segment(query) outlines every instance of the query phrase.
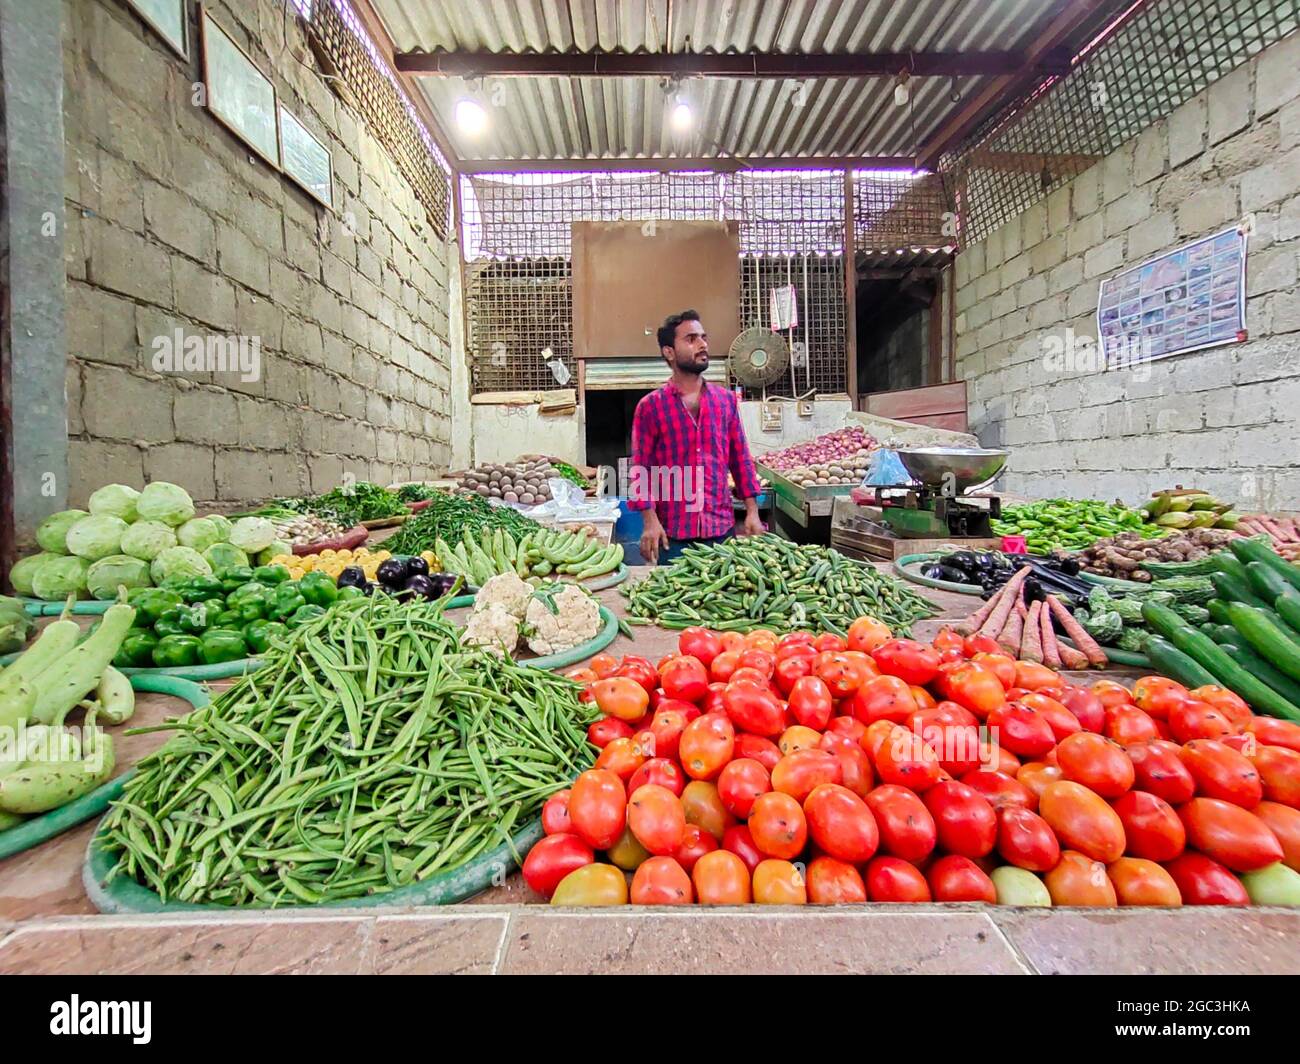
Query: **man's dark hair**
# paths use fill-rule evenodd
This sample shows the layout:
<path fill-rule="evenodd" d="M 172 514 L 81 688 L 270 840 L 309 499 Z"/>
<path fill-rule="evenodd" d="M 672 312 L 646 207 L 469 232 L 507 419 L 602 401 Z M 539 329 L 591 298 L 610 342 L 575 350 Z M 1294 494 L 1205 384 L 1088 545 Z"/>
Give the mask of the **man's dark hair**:
<path fill-rule="evenodd" d="M 676 329 L 682 323 L 688 321 L 699 321 L 699 313 L 691 308 L 667 317 L 657 331 L 657 339 L 662 353 L 662 347 L 675 347 Z"/>

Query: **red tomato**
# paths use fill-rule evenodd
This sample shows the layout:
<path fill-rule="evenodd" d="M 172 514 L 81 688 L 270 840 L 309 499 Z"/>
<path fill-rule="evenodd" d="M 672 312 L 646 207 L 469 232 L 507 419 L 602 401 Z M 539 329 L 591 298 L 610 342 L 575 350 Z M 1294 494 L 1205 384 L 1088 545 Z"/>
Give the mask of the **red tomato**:
<path fill-rule="evenodd" d="M 958 855 L 950 855 L 939 859 L 930 866 L 927 876 L 929 886 L 935 902 L 977 902 L 996 903 L 996 890 L 989 876 L 969 858 Z"/>
<path fill-rule="evenodd" d="M 921 871 L 908 862 L 895 857 L 879 856 L 872 860 L 866 869 L 866 889 L 871 901 L 879 903 L 925 903 L 931 900 L 930 887 Z"/>
<path fill-rule="evenodd" d="M 686 784 L 686 779 L 680 767 L 675 761 L 660 757 L 648 760 L 639 768 L 627 782 L 627 793 L 632 796 L 642 785 L 655 784 L 668 790 L 679 797 L 682 793 Z"/>
<path fill-rule="evenodd" d="M 902 723 L 918 710 L 916 698 L 908 684 L 899 678 L 891 676 L 878 676 L 867 680 L 853 695 L 844 701 L 844 709 L 864 725 L 869 725 L 878 720 L 888 720 L 895 723 Z"/>
<path fill-rule="evenodd" d="M 813 657 L 805 655 L 796 655 L 777 660 L 775 667 L 773 679 L 778 689 L 788 698 L 799 680 L 811 676 L 814 665 Z"/>
<path fill-rule="evenodd" d="M 702 712 L 707 713 L 716 712 L 725 714 L 725 707 L 721 697 L 727 684 L 717 681 L 710 683 L 708 691 L 700 703 L 699 707 L 691 706 L 691 712 L 687 714 L 688 722 Z"/>
<path fill-rule="evenodd" d="M 687 823 L 681 845 L 673 856 L 686 872 L 690 873 L 699 857 L 718 848 L 718 841 L 705 829 L 694 823 Z"/>
<path fill-rule="evenodd" d="M 633 679 L 646 690 L 647 696 L 659 686 L 657 671 L 654 665 L 644 658 L 628 655 L 624 659 L 614 676 Z"/>
<path fill-rule="evenodd" d="M 1248 810 L 1229 802 L 1211 798 L 1197 797 L 1179 808 L 1178 813 L 1186 829 L 1188 844 L 1236 872 L 1252 871 L 1281 860 L 1284 854 L 1280 843 L 1264 822 Z"/>
<path fill-rule="evenodd" d="M 864 799 L 875 819 L 881 838 L 881 846 L 888 853 L 908 861 L 918 862 L 930 855 L 937 843 L 937 827 L 929 810 L 917 795 L 905 787 L 883 784 L 870 792 Z"/>
<path fill-rule="evenodd" d="M 1113 708 L 1120 705 L 1133 705 L 1132 693 L 1121 684 L 1111 680 L 1099 680 L 1092 684 L 1090 688 L 1091 692 L 1097 695 L 1107 709 Z"/>
<path fill-rule="evenodd" d="M 1142 791 L 1129 791 L 1111 804 L 1122 822 L 1126 839 L 1126 852 L 1131 856 L 1159 862 L 1171 860 L 1183 852 L 1186 844 L 1186 833 L 1183 823 L 1171 805 L 1159 796 Z"/>
<path fill-rule="evenodd" d="M 611 717 L 605 717 L 592 723 L 588 729 L 588 740 L 593 745 L 602 749 L 615 739 L 620 738 L 630 738 L 635 734 L 633 728 L 627 722 Z"/>
<path fill-rule="evenodd" d="M 1154 718 L 1159 719 L 1168 719 L 1169 711 L 1175 706 L 1189 699 L 1188 689 L 1176 681 L 1165 677 L 1152 675 L 1142 677 L 1134 683 L 1132 694 L 1134 704 Z"/>
<path fill-rule="evenodd" d="M 1044 819 L 1030 810 L 1019 806 L 1006 805 L 998 810 L 997 851 L 1010 865 L 1036 872 L 1045 872 L 1056 866 L 1060 856 L 1060 849 L 1056 836 Z"/>
<path fill-rule="evenodd" d="M 704 696 L 708 689 L 709 677 L 708 672 L 704 664 L 694 657 L 682 656 L 667 662 L 660 671 L 660 681 L 667 698 L 680 699 L 689 702 L 696 702 Z"/>
<path fill-rule="evenodd" d="M 814 843 L 828 856 L 854 864 L 862 863 L 873 856 L 879 844 L 879 832 L 873 815 L 863 799 L 845 787 L 834 784 L 824 784 L 815 788 L 805 799 L 803 806 L 809 832 Z"/>
<path fill-rule="evenodd" d="M 602 749 L 593 766 L 598 769 L 606 769 L 614 773 L 625 782 L 646 762 L 646 756 L 636 738 L 619 738 L 612 741 Z"/>
<path fill-rule="evenodd" d="M 716 633 L 702 627 L 689 627 L 681 632 L 678 638 L 678 650 L 680 654 L 693 657 L 699 661 L 707 668 L 723 649 L 722 641 Z"/>
<path fill-rule="evenodd" d="M 1003 648 L 992 637 L 973 634 L 963 640 L 963 652 L 967 658 L 971 658 L 980 653 L 1005 655 Z"/>
<path fill-rule="evenodd" d="M 765 675 L 762 671 L 751 668 L 738 668 L 732 675 L 728 683 L 747 683 L 767 691 L 775 696 L 776 690 L 771 683 L 771 678 Z"/>
<path fill-rule="evenodd" d="M 1230 802 L 1248 809 L 1258 805 L 1264 796 L 1263 784 L 1258 771 L 1248 758 L 1220 742 L 1210 739 L 1196 739 L 1185 744 L 1180 751 L 1181 758 L 1195 780 L 1198 795 Z"/>
<path fill-rule="evenodd" d="M 942 769 L 934 750 L 919 737 L 902 727 L 878 722 L 892 729 L 881 741 L 875 755 L 874 763 L 881 782 L 908 787 L 919 794 L 939 782 Z"/>
<path fill-rule="evenodd" d="M 720 632 L 719 637 L 723 645 L 724 652 L 734 650 L 738 652 L 745 648 L 744 637 L 741 633 L 735 632 Z"/>
<path fill-rule="evenodd" d="M 619 661 L 612 655 L 605 653 L 600 653 L 591 658 L 587 665 L 596 673 L 598 678 L 604 678 L 614 675 L 619 666 Z"/>
<path fill-rule="evenodd" d="M 709 665 L 709 672 L 711 680 L 724 683 L 729 681 L 736 669 L 740 667 L 740 651 L 726 650 L 716 656 Z"/>
<path fill-rule="evenodd" d="M 953 701 L 938 702 L 934 707 L 916 710 L 903 724 L 915 733 L 924 735 L 924 728 L 929 725 L 950 726 L 965 726 L 978 727 L 979 721 L 973 713 Z"/>
<path fill-rule="evenodd" d="M 1090 691 L 1083 688 L 1070 686 L 1065 688 L 1063 693 L 1058 700 L 1073 714 L 1083 730 L 1098 733 L 1102 732 L 1106 724 L 1105 708 L 1100 699 Z"/>
<path fill-rule="evenodd" d="M 816 634 L 807 630 L 795 630 L 780 637 L 777 646 L 778 651 L 791 646 L 806 645 L 811 646 Z"/>
<path fill-rule="evenodd" d="M 1040 762 L 1028 762 L 1020 767 L 1016 772 L 1016 779 L 1034 794 L 1041 803 L 1042 792 L 1050 784 L 1063 779 L 1063 773 L 1059 767 Z"/>
<path fill-rule="evenodd" d="M 1115 907 L 1118 903 L 1116 891 L 1106 871 L 1105 865 L 1083 853 L 1068 850 L 1063 852 L 1057 865 L 1045 874 L 1044 881 L 1055 906 Z"/>
<path fill-rule="evenodd" d="M 1052 829 L 1063 846 L 1079 851 L 1093 860 L 1108 864 L 1122 856 L 1125 849 L 1125 836 L 1122 822 L 1114 810 L 1096 793 L 1077 783 L 1062 780 L 1048 785 L 1040 794 L 1039 813 Z"/>
<path fill-rule="evenodd" d="M 825 729 L 829 723 L 834 706 L 831 693 L 825 682 L 815 676 L 808 675 L 798 679 L 788 693 L 790 711 L 801 725 L 821 731 Z"/>
<path fill-rule="evenodd" d="M 797 724 L 785 729 L 777 740 L 777 744 L 783 756 L 804 749 L 822 749 L 823 733 L 812 728 Z M 852 744 L 847 736 L 838 736 L 845 743 Z"/>
<path fill-rule="evenodd" d="M 1079 732 L 1065 738 L 1059 743 L 1056 751 L 1057 761 L 1065 779 L 1080 783 L 1105 798 L 1115 798 L 1123 794 L 1133 786 L 1135 775 L 1134 766 L 1124 748 L 1105 737 L 1088 732 Z"/>
<path fill-rule="evenodd" d="M 575 834 L 557 834 L 547 836 L 537 842 L 527 854 L 522 867 L 522 873 L 526 883 L 533 890 L 549 899 L 562 879 L 574 870 L 595 863 L 593 848 Z"/>
<path fill-rule="evenodd" d="M 729 905 L 748 904 L 751 900 L 751 874 L 739 857 L 725 850 L 715 850 L 704 854 L 696 861 L 691 874 L 697 900 L 701 905 Z"/>
<path fill-rule="evenodd" d="M 961 782 L 983 796 L 996 811 L 1005 806 L 1016 806 L 1032 811 L 1036 810 L 1038 802 L 1036 795 L 1012 776 L 998 772 L 977 769 L 968 772 L 961 777 Z"/>
<path fill-rule="evenodd" d="M 615 773 L 602 769 L 591 769 L 580 774 L 572 785 L 569 800 L 569 814 L 575 832 L 593 849 L 607 849 L 619 840 L 626 823 L 627 797 L 623 782 Z"/>
<path fill-rule="evenodd" d="M 851 623 L 847 633 L 847 644 L 849 649 L 871 653 L 878 647 L 892 638 L 892 634 L 886 625 L 874 618 L 864 616 L 856 619 Z"/>
<path fill-rule="evenodd" d="M 997 745 L 982 739 L 980 746 L 980 767 L 986 771 L 999 772 L 1014 777 L 1021 766 L 1020 760 L 1013 754 Z"/>
<path fill-rule="evenodd" d="M 542 823 L 544 834 L 548 835 L 571 833 L 573 829 L 568 810 L 568 802 L 571 792 L 567 788 L 552 795 L 544 804 L 542 812 Z"/>
<path fill-rule="evenodd" d="M 758 761 L 770 774 L 783 755 L 779 748 L 771 740 L 747 733 L 739 733 L 736 737 L 733 758 L 746 758 Z"/>
<path fill-rule="evenodd" d="M 722 770 L 717 781 L 718 792 L 723 804 L 730 813 L 743 820 L 749 816 L 754 800 L 761 794 L 766 793 L 772 789 L 770 775 L 767 769 L 757 761 L 746 758 L 731 760 Z"/>
<path fill-rule="evenodd" d="M 918 709 L 934 708 L 938 703 L 932 694 L 925 687 L 913 685 L 909 689 L 916 702 Z"/>
<path fill-rule="evenodd" d="M 1000 650 L 993 652 L 983 652 L 977 653 L 970 658 L 972 662 L 992 671 L 1002 685 L 1004 693 L 1015 684 L 1015 659 Z"/>
<path fill-rule="evenodd" d="M 1132 906 L 1179 907 L 1182 903 L 1181 895 L 1173 878 L 1162 866 L 1150 860 L 1128 857 L 1124 857 L 1107 867 L 1107 874 L 1113 885 L 1119 906 Z"/>
<path fill-rule="evenodd" d="M 1283 851 L 1283 862 L 1292 869 L 1300 872 L 1300 810 L 1266 800 L 1252 811 L 1272 832 L 1282 847 Z"/>
<path fill-rule="evenodd" d="M 1051 726 L 1042 715 L 1030 707 L 1018 702 L 1010 702 L 999 707 L 989 714 L 986 722 L 997 743 L 1018 756 L 1031 758 L 1040 756 L 1052 749 L 1056 742 Z"/>
<path fill-rule="evenodd" d="M 1135 787 L 1158 796 L 1173 806 L 1180 805 L 1191 799 L 1195 793 L 1195 781 L 1180 756 L 1181 749 L 1176 743 L 1165 740 L 1153 740 L 1126 746 L 1125 750 L 1135 768 Z"/>
<path fill-rule="evenodd" d="M 666 905 L 691 904 L 694 900 L 694 892 L 690 877 L 686 871 L 674 858 L 667 856 L 654 856 L 639 865 L 633 877 L 629 898 L 632 905 Z"/>
<path fill-rule="evenodd" d="M 771 630 L 759 628 L 745 634 L 743 638 L 743 649 L 755 648 L 775 652 L 779 642 L 778 636 Z"/>
<path fill-rule="evenodd" d="M 756 846 L 748 827 L 744 824 L 737 824 L 728 828 L 723 836 L 721 848 L 733 853 L 740 857 L 751 875 L 760 862 L 765 859 L 765 855 Z"/>
<path fill-rule="evenodd" d="M 856 742 L 860 742 L 867 731 L 867 726 L 857 719 L 850 716 L 837 716 L 832 718 L 826 730 L 829 733 L 841 734 L 847 736 Z"/>
<path fill-rule="evenodd" d="M 759 796 L 755 801 L 747 824 L 755 845 L 765 856 L 791 861 L 802 852 L 807 840 L 807 822 L 800 803 L 790 794 L 774 791 Z"/>
<path fill-rule="evenodd" d="M 954 778 L 980 767 L 981 749 L 978 726 L 971 724 L 945 724 L 941 725 L 927 724 L 920 731 L 921 736 L 934 750 L 944 771 Z"/>
<path fill-rule="evenodd" d="M 646 784 L 630 794 L 627 810 L 628 823 L 633 834 L 646 850 L 656 856 L 668 856 L 677 851 L 683 841 L 686 824 L 685 813 L 677 795 L 667 788 L 654 784 Z"/>
<path fill-rule="evenodd" d="M 621 675 L 595 681 L 591 688 L 597 707 L 608 716 L 625 721 L 637 721 L 646 714 L 649 703 L 649 689 L 645 688 L 633 677 Z"/>
<path fill-rule="evenodd" d="M 1300 753 L 1285 747 L 1259 746 L 1251 760 L 1260 776 L 1263 787 L 1263 795 L 1266 800 L 1300 809 Z"/>
<path fill-rule="evenodd" d="M 931 646 L 913 640 L 895 639 L 876 647 L 872 652 L 873 659 L 882 673 L 899 677 L 909 684 L 922 685 L 928 684 L 938 673 L 940 664 L 939 653 Z"/>
<path fill-rule="evenodd" d="M 1006 700 L 1006 688 L 998 674 L 993 668 L 975 661 L 959 663 L 948 672 L 949 666 L 941 666 L 942 690 L 948 698 L 970 711 L 980 720 L 986 719 L 991 712 L 1004 704 Z"/>
<path fill-rule="evenodd" d="M 715 784 L 707 781 L 693 780 L 684 788 L 681 800 L 688 824 L 694 824 L 709 832 L 717 840 L 721 840 L 727 827 L 734 823 L 734 819 L 723 804 Z"/>
<path fill-rule="evenodd" d="M 681 735 L 692 719 L 685 711 L 667 707 L 676 705 L 676 701 L 670 700 L 660 706 L 652 719 L 649 729 L 654 739 L 653 754 L 658 757 L 673 759 L 677 757 Z"/>
<path fill-rule="evenodd" d="M 849 649 L 847 641 L 843 638 L 832 633 L 825 633 L 815 638 L 812 645 L 819 653 L 828 651 L 839 652 Z"/>
<path fill-rule="evenodd" d="M 1060 679 L 1054 671 L 1038 663 L 1017 660 L 1015 686 L 1031 691 L 1055 687 L 1060 683 Z"/>
<path fill-rule="evenodd" d="M 1124 746 L 1161 737 L 1155 720 L 1135 706 L 1119 705 L 1108 710 L 1106 727 L 1104 733 L 1107 737 Z"/>
<path fill-rule="evenodd" d="M 860 797 L 864 797 L 874 786 L 874 774 L 870 759 L 864 750 L 846 737 L 841 737 L 847 745 L 836 748 L 822 747 L 833 753 L 839 763 L 841 784 Z M 834 733 L 827 733 L 828 737 Z"/>
<path fill-rule="evenodd" d="M 824 681 L 834 697 L 839 698 L 847 697 L 860 688 L 871 676 L 868 667 L 858 660 L 842 652 L 827 652 L 819 656 L 815 664 L 814 674 Z"/>
<path fill-rule="evenodd" d="M 889 721 L 884 720 L 875 722 L 866 728 L 859 740 L 861 746 L 873 760 L 873 765 L 881 747 L 892 735 L 899 726 Z M 832 727 L 841 721 L 848 718 L 836 718 L 832 723 Z"/>
<path fill-rule="evenodd" d="M 1226 688 L 1216 685 L 1206 685 L 1190 691 L 1190 698 L 1209 704 L 1219 710 L 1236 729 L 1248 728 L 1254 716 L 1248 704 L 1239 696 Z"/>
<path fill-rule="evenodd" d="M 585 667 L 571 669 L 564 674 L 566 678 L 571 680 L 584 686 L 600 678 L 592 668 Z"/>
<path fill-rule="evenodd" d="M 738 730 L 765 737 L 779 736 L 785 729 L 785 713 L 782 702 L 766 688 L 744 681 L 732 680 L 723 693 L 723 702 L 728 717 Z"/>
<path fill-rule="evenodd" d="M 1201 854 L 1188 851 L 1164 866 L 1177 886 L 1184 905 L 1250 905 L 1249 896 L 1243 884 L 1223 865 Z"/>
<path fill-rule="evenodd" d="M 807 868 L 805 876 L 808 901 L 813 904 L 833 905 L 838 904 L 865 903 L 868 898 L 866 887 L 860 874 L 852 865 L 827 856 L 821 856 L 812 860 Z"/>
<path fill-rule="evenodd" d="M 782 905 L 807 904 L 807 892 L 801 869 L 790 862 L 783 860 L 765 859 L 754 869 L 752 887 L 754 903 Z"/>
<path fill-rule="evenodd" d="M 1201 738 L 1208 739 L 1220 738 L 1235 733 L 1232 724 L 1220 710 L 1210 704 L 1194 700 L 1189 700 L 1172 707 L 1169 712 L 1168 725 L 1177 742 L 1184 743 Z"/>
<path fill-rule="evenodd" d="M 771 785 L 773 790 L 790 795 L 801 804 L 815 788 L 822 784 L 839 783 L 841 779 L 841 771 L 838 759 L 830 752 L 818 749 L 802 750 L 783 757 L 771 772 Z"/>
<path fill-rule="evenodd" d="M 1263 716 L 1252 718 L 1248 725 L 1248 730 L 1254 734 L 1260 744 L 1286 747 L 1300 752 L 1300 724 L 1285 720 Z"/>
<path fill-rule="evenodd" d="M 1078 733 L 1082 730 L 1079 722 L 1072 712 L 1056 699 L 1040 691 L 1026 693 L 1019 701 L 1035 710 L 1046 719 L 1058 743 L 1070 735 Z"/>
<path fill-rule="evenodd" d="M 740 658 L 740 667 L 755 669 L 769 679 L 772 677 L 775 666 L 775 657 L 772 652 L 756 648 L 750 648 L 742 651 Z"/>
<path fill-rule="evenodd" d="M 997 817 L 993 808 L 983 796 L 972 788 L 956 781 L 945 781 L 937 784 L 925 792 L 923 800 L 935 820 L 939 845 L 947 852 L 973 858 L 983 856 L 992 851 L 997 839 Z"/>
<path fill-rule="evenodd" d="M 686 774 L 695 780 L 710 780 L 715 778 L 732 758 L 735 742 L 735 730 L 729 718 L 718 715 L 708 714 L 695 719 L 685 727 L 679 741 L 679 757 Z"/>

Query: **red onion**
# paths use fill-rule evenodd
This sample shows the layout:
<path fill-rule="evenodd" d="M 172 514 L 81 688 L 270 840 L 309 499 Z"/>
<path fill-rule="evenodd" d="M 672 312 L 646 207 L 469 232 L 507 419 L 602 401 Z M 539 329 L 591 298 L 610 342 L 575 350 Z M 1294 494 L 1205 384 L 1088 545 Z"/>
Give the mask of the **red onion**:
<path fill-rule="evenodd" d="M 766 454 L 758 459 L 767 467 L 778 470 L 822 466 L 855 456 L 860 450 L 870 450 L 878 446 L 877 441 L 860 427 L 851 426 L 824 435 L 810 441 Z"/>

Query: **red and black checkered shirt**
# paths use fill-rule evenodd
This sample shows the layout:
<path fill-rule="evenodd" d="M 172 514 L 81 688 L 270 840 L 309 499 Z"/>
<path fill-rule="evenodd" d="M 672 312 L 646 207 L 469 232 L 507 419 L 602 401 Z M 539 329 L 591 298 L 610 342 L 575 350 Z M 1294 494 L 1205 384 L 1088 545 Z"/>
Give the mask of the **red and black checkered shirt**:
<path fill-rule="evenodd" d="M 761 494 L 734 394 L 722 387 L 703 383 L 697 420 L 687 411 L 678 389 L 670 382 L 639 400 L 632 427 L 632 452 L 628 475 L 629 510 L 644 511 L 653 505 L 670 539 L 708 538 L 724 535 L 735 527 L 735 516 L 727 485 L 728 470 L 733 478 L 737 497 L 746 498 Z"/>

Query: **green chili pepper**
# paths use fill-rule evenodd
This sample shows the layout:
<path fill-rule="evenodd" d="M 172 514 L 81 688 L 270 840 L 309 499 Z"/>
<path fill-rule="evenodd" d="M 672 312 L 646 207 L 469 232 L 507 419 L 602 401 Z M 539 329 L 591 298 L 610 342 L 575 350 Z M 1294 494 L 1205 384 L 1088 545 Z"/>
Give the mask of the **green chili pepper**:
<path fill-rule="evenodd" d="M 190 666 L 198 663 L 200 654 L 200 641 L 196 636 L 180 634 L 167 636 L 160 640 L 153 650 L 152 655 L 153 664 L 160 668 L 170 668 Z"/>

